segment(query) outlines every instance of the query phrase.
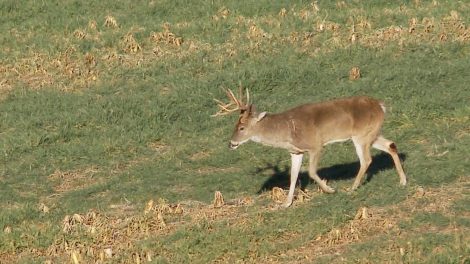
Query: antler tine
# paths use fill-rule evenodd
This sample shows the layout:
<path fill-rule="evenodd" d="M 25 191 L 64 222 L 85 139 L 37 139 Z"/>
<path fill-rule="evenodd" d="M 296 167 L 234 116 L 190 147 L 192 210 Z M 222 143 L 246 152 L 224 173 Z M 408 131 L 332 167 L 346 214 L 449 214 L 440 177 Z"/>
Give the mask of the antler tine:
<path fill-rule="evenodd" d="M 250 96 L 248 88 L 246 88 L 246 102 L 247 100 L 246 105 L 248 105 L 250 104 Z"/>
<path fill-rule="evenodd" d="M 240 101 L 239 101 L 230 89 L 226 89 L 226 93 L 230 100 L 230 101 L 231 102 L 226 104 L 221 101 L 214 98 L 214 100 L 218 105 L 218 106 L 220 109 L 217 113 L 213 114 L 212 117 L 229 114 L 230 113 L 236 111 L 240 109 L 241 105 Z M 236 106 L 232 108 L 229 108 L 235 104 Z"/>
<path fill-rule="evenodd" d="M 239 101 L 230 89 L 227 89 L 226 92 L 231 101 L 237 104 L 238 107 L 241 107 L 242 106 L 242 102 Z"/>
<path fill-rule="evenodd" d="M 241 106 L 244 106 L 243 97 L 243 88 L 241 84 L 241 81 L 239 84 L 239 88 L 238 86 L 239 90 L 238 93 L 240 100 Z"/>
<path fill-rule="evenodd" d="M 222 101 L 215 99 L 213 100 L 217 103 L 220 110 L 216 113 L 212 115 L 213 117 L 223 115 L 225 115 L 238 110 L 243 109 L 241 110 L 246 109 L 249 103 L 249 92 L 247 88 L 246 91 L 246 103 L 243 102 L 243 88 L 240 84 L 239 89 L 239 99 L 237 98 L 231 89 L 226 89 L 226 93 L 230 100 L 230 103 L 223 103 Z M 231 108 L 230 107 L 234 106 L 235 104 L 235 107 Z"/>
<path fill-rule="evenodd" d="M 240 82 L 239 86 L 239 90 L 240 106 L 242 108 L 247 108 L 250 103 L 250 99 L 249 92 L 248 88 L 245 89 L 246 93 L 246 95 L 243 94 L 243 87 Z"/>
<path fill-rule="evenodd" d="M 234 108 L 228 108 L 234 104 L 233 102 L 226 104 L 216 99 L 213 100 L 216 102 L 217 102 L 218 106 L 220 109 L 218 112 L 212 115 L 213 117 L 223 115 L 225 115 L 238 110 L 240 108 L 237 106 Z"/>

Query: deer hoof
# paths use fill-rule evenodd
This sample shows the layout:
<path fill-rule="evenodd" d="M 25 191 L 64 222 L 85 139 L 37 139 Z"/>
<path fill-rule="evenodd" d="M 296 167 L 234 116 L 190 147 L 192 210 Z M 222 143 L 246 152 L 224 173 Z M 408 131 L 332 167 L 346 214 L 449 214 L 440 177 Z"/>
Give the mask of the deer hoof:
<path fill-rule="evenodd" d="M 287 201 L 283 204 L 282 205 L 283 208 L 287 208 L 291 206 L 292 202 L 293 201 Z"/>
<path fill-rule="evenodd" d="M 335 189 L 332 188 L 328 186 L 324 186 L 326 187 L 322 188 L 323 191 L 327 193 L 331 194 L 336 192 Z"/>
<path fill-rule="evenodd" d="M 358 187 L 359 186 L 354 185 L 347 190 L 351 193 L 355 191 Z"/>

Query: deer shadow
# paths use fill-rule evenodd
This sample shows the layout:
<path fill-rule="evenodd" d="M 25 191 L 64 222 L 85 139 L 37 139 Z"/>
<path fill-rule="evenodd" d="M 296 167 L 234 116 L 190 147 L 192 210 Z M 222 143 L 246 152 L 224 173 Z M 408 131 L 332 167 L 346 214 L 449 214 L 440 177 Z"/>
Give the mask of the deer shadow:
<path fill-rule="evenodd" d="M 256 169 L 256 173 L 259 173 L 267 171 L 271 171 L 269 179 L 267 179 L 259 190 L 257 194 L 270 190 L 275 187 L 278 187 L 284 189 L 288 188 L 290 184 L 290 166 L 285 166 L 281 168 L 280 166 L 268 163 L 265 167 Z M 353 178 L 355 178 L 360 166 L 359 160 L 355 162 L 335 165 L 318 170 L 317 173 L 322 179 L 337 181 L 338 180 L 347 180 Z M 370 181 L 374 175 L 381 171 L 388 169 L 395 169 L 394 163 L 389 154 L 383 153 L 372 156 L 372 162 L 367 170 L 364 184 Z M 300 181 L 300 186 L 303 191 L 313 181 L 309 178 L 308 171 L 301 171 L 299 174 L 298 181 Z M 402 153 L 399 156 L 402 162 L 406 160 L 406 154 Z"/>

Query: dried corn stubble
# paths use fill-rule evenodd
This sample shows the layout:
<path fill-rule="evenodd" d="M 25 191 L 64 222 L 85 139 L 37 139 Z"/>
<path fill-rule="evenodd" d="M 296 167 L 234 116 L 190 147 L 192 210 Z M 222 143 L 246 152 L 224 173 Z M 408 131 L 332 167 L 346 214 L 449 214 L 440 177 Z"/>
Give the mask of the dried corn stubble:
<path fill-rule="evenodd" d="M 122 42 L 123 50 L 127 53 L 136 53 L 142 50 L 142 49 L 141 45 L 137 42 L 132 33 L 127 33 L 123 38 Z"/>
<path fill-rule="evenodd" d="M 157 32 L 151 34 L 151 39 L 155 42 L 160 43 L 164 43 L 175 46 L 181 46 L 183 42 L 183 39 L 180 37 L 175 37 L 177 36 L 173 33 L 169 32 Z"/>
<path fill-rule="evenodd" d="M 410 33 L 414 33 L 416 29 L 417 25 L 417 18 L 411 18 L 409 21 L 409 27 L 408 32 Z"/>
<path fill-rule="evenodd" d="M 360 78 L 361 76 L 360 68 L 356 66 L 352 68 L 349 73 L 349 80 L 356 80 Z"/>
<path fill-rule="evenodd" d="M 351 43 L 356 43 L 357 39 L 358 41 L 359 35 L 360 34 L 354 32 L 354 34 L 353 32 L 350 36 L 350 39 Z"/>
<path fill-rule="evenodd" d="M 347 7 L 347 3 L 344 1 L 338 1 L 340 2 L 336 2 L 336 7 L 339 9 L 343 9 Z"/>
<path fill-rule="evenodd" d="M 184 209 L 182 205 L 180 203 L 176 204 L 170 204 L 164 199 L 159 198 L 156 204 L 155 203 L 152 199 L 148 201 L 145 207 L 144 211 L 144 215 L 152 213 L 165 215 L 166 214 L 176 215 L 180 215 L 184 213 Z"/>
<path fill-rule="evenodd" d="M 372 28 L 371 23 L 366 17 L 363 17 L 361 16 L 356 19 L 355 27 L 355 31 L 356 30 L 360 32 L 363 32 Z"/>
<path fill-rule="evenodd" d="M 214 194 L 213 207 L 215 208 L 219 208 L 223 206 L 224 206 L 224 203 L 225 205 L 224 199 L 220 191 L 216 191 Z"/>
<path fill-rule="evenodd" d="M 54 189 L 57 193 L 61 193 L 80 188 L 96 183 L 96 181 L 92 176 L 99 171 L 96 166 L 91 166 L 91 167 L 84 169 L 66 171 L 56 170 L 52 174 L 48 176 L 48 180 L 52 181 L 55 184 Z"/>
<path fill-rule="evenodd" d="M 93 211 L 91 211 L 84 215 L 79 214 L 67 215 L 64 218 L 62 222 L 63 228 L 62 227 L 63 232 L 68 234 L 80 232 L 80 230 L 90 230 L 94 227 L 104 224 L 105 219 Z"/>
<path fill-rule="evenodd" d="M 64 256 L 74 251 L 85 258 L 82 262 L 79 257 L 80 263 L 88 263 L 99 259 L 103 261 L 112 257 L 116 254 L 121 254 L 120 252 L 126 251 L 129 247 L 125 242 L 146 236 L 150 233 L 157 232 L 166 228 L 167 225 L 164 220 L 164 214 L 159 210 L 155 214 L 139 215 L 121 218 L 116 216 L 110 217 L 91 211 L 86 214 L 75 214 L 65 216 L 63 222 L 63 229 L 65 233 L 72 236 L 58 238 L 55 243 L 48 248 L 47 255 L 51 256 L 55 256 L 59 255 Z M 151 255 L 141 255 L 142 260 L 146 257 L 151 259 Z M 90 237 L 91 235 L 94 239 L 83 239 L 83 237 Z M 99 255 L 96 254 L 101 251 Z"/>
<path fill-rule="evenodd" d="M 296 201 L 299 203 L 305 202 L 311 200 L 312 196 L 309 194 L 308 190 L 302 190 L 300 188 L 296 197 Z"/>
<path fill-rule="evenodd" d="M 161 32 L 152 32 L 150 36 L 150 38 L 153 42 L 160 43 L 169 44 L 169 45 L 178 47 L 182 45 L 183 41 L 182 37 L 175 36 L 177 35 L 170 31 L 170 24 L 166 22 L 163 26 L 163 31 Z"/>
<path fill-rule="evenodd" d="M 284 190 L 278 187 L 274 187 L 271 192 L 271 198 L 274 202 L 279 203 L 284 203 L 287 198 L 287 196 Z"/>
<path fill-rule="evenodd" d="M 243 206 L 248 205 L 252 205 L 254 202 L 253 198 L 249 197 L 243 197 L 243 198 L 228 200 L 230 201 L 225 202 L 226 205 Z"/>
<path fill-rule="evenodd" d="M 144 214 L 147 214 L 154 210 L 154 202 L 152 199 L 148 201 L 144 210 Z"/>
<path fill-rule="evenodd" d="M 164 227 L 168 226 L 167 225 L 165 221 L 162 213 L 160 212 L 158 212 L 156 218 L 157 218 L 157 222 L 160 226 Z"/>
<path fill-rule="evenodd" d="M 75 251 L 72 251 L 71 255 L 71 259 L 74 264 L 79 264 L 80 262 L 81 257 L 79 253 L 78 252 L 74 250 Z"/>
<path fill-rule="evenodd" d="M 105 19 L 104 26 L 107 27 L 115 28 L 118 27 L 118 24 L 116 20 L 113 16 L 109 15 L 105 17 Z"/>
<path fill-rule="evenodd" d="M 73 32 L 74 37 L 76 37 L 78 39 L 84 39 L 86 37 L 86 33 L 85 31 L 81 29 L 78 29 Z"/>
<path fill-rule="evenodd" d="M 128 263 L 135 262 L 137 253 L 142 264 L 146 259 L 145 253 L 129 245 L 129 241 L 134 241 L 156 232 L 165 232 L 175 227 L 174 223 L 166 223 L 164 230 L 158 220 L 158 214 L 148 214 L 143 217 L 143 213 L 132 217 L 122 218 L 110 218 L 102 220 L 105 224 L 101 230 L 97 228 L 97 235 L 91 240 L 86 239 L 65 241 L 61 240 L 56 245 L 62 243 L 54 254 L 64 256 L 64 260 L 68 258 L 73 249 L 84 259 L 79 263 L 89 263 L 99 261 L 98 253 L 105 248 L 112 248 L 112 260 L 123 259 Z M 386 208 L 359 208 L 355 217 L 343 224 L 320 236 L 308 247 L 314 254 L 320 252 L 324 253 L 354 242 L 383 234 L 400 235 L 399 222 L 412 216 L 410 208 L 416 208 L 416 198 L 412 195 L 399 207 L 394 206 Z M 214 209 L 212 205 L 191 202 L 181 202 L 189 208 L 187 214 L 191 215 L 190 226 L 202 222 L 211 222 L 219 220 L 227 220 L 231 223 L 244 224 L 247 216 L 240 213 L 237 207 L 226 202 L 222 208 Z M 457 189 L 427 189 L 426 197 L 419 202 L 433 203 L 417 209 L 425 211 L 441 211 L 451 204 L 452 200 L 444 199 L 447 204 L 443 206 L 436 205 L 446 195 L 464 194 L 465 184 Z M 88 219 L 93 219 L 93 213 L 68 216 L 82 226 L 87 224 Z M 151 207 L 155 210 L 165 211 L 172 207 L 164 199 L 154 201 Z M 188 222 L 183 221 L 175 224 L 181 226 Z M 168 213 L 160 213 L 162 217 L 167 217 Z M 103 252 L 102 263 L 105 259 Z M 86 244 L 92 240 L 93 244 Z M 97 214 L 96 219 L 102 215 Z M 126 229 L 130 230 L 128 232 L 122 231 Z M 462 182 L 466 181 L 465 177 Z"/>
<path fill-rule="evenodd" d="M 419 198 L 420 198 L 424 197 L 426 192 L 425 191 L 423 187 L 419 186 L 419 188 L 418 186 L 414 195 L 414 197 Z"/>
<path fill-rule="evenodd" d="M 86 53 L 84 58 L 85 60 L 85 64 L 89 67 L 91 68 L 92 67 L 96 66 L 97 63 L 96 58 L 93 54 L 89 53 Z"/>
<path fill-rule="evenodd" d="M 40 203 L 39 208 L 40 212 L 44 213 L 45 214 L 49 213 L 50 210 L 48 206 L 47 207 L 44 203 Z"/>
<path fill-rule="evenodd" d="M 97 28 L 97 22 L 94 20 L 90 20 L 88 23 L 88 28 L 93 29 L 91 30 L 96 30 Z"/>
<path fill-rule="evenodd" d="M 371 217 L 371 216 L 368 211 L 367 207 L 363 207 L 359 209 L 356 214 L 354 218 L 356 220 L 363 219 L 367 219 Z"/>
<path fill-rule="evenodd" d="M 305 22 L 306 21 L 313 16 L 313 10 L 312 12 L 310 8 L 309 8 L 305 8 L 307 9 L 302 9 L 299 13 L 299 18 L 303 21 Z"/>
<path fill-rule="evenodd" d="M 330 246 L 334 244 L 336 244 L 340 243 L 343 237 L 342 231 L 338 229 L 334 229 L 328 233 L 326 243 Z"/>
<path fill-rule="evenodd" d="M 396 221 L 393 219 L 388 219 L 385 212 L 380 210 L 376 211 L 365 207 L 358 208 L 358 210 L 354 218 L 347 223 L 330 231 L 325 235 L 317 238 L 316 242 L 320 242 L 323 246 L 330 247 L 334 245 L 341 245 L 357 241 L 362 238 L 360 237 L 373 235 L 379 233 L 387 233 L 395 229 L 396 232 L 399 232 Z"/>
<path fill-rule="evenodd" d="M 12 227 L 7 225 L 7 226 L 4 227 L 3 232 L 6 234 L 10 234 L 12 231 Z"/>
<path fill-rule="evenodd" d="M 256 40 L 264 37 L 268 35 L 264 32 L 265 31 L 256 25 L 257 24 L 252 23 L 249 28 L 247 35 L 247 38 L 251 40 Z"/>
<path fill-rule="evenodd" d="M 103 258 L 101 259 L 105 259 L 104 258 L 108 259 L 112 258 L 113 254 L 112 248 L 105 248 L 103 251 Z"/>
<path fill-rule="evenodd" d="M 284 8 L 282 8 L 278 14 L 280 17 L 286 17 L 287 15 L 287 10 Z"/>
<path fill-rule="evenodd" d="M 229 9 L 225 7 L 223 7 L 218 10 L 216 15 L 212 16 L 212 19 L 216 21 L 220 20 L 221 19 L 227 19 L 230 14 L 231 13 Z"/>

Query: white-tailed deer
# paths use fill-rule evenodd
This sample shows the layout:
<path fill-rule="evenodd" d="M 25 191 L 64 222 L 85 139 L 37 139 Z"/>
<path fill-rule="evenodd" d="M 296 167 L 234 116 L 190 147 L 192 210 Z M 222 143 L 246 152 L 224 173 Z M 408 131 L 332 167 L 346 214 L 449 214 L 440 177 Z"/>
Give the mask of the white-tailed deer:
<path fill-rule="evenodd" d="M 229 144 L 230 149 L 235 149 L 249 140 L 267 145 L 286 149 L 290 152 L 292 160 L 289 192 L 284 206 L 288 208 L 292 203 L 296 184 L 304 153 L 309 153 L 309 175 L 320 187 L 327 194 L 336 192 L 317 176 L 317 166 L 322 148 L 326 144 L 345 141 L 351 139 L 353 142 L 360 161 L 360 169 L 350 190 L 355 190 L 360 185 L 364 175 L 372 160 L 370 152 L 371 147 L 384 151 L 391 155 L 400 179 L 400 185 L 406 185 L 406 176 L 402 168 L 395 143 L 381 136 L 381 129 L 384 119 L 385 107 L 382 102 L 372 98 L 363 96 L 352 97 L 317 103 L 311 103 L 298 106 L 281 113 L 274 114 L 263 112 L 257 112 L 254 105 L 249 103 L 249 95 L 247 90 L 245 103 L 242 98 L 237 99 L 231 90 L 227 90 L 227 94 L 232 102 L 225 104 L 217 100 L 220 110 L 214 116 L 221 115 L 240 110 L 240 115 Z M 240 97 L 242 92 L 240 88 Z"/>

